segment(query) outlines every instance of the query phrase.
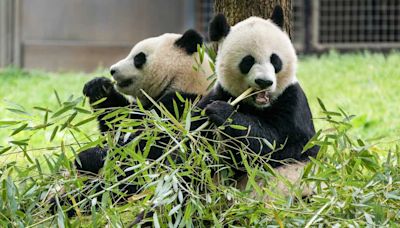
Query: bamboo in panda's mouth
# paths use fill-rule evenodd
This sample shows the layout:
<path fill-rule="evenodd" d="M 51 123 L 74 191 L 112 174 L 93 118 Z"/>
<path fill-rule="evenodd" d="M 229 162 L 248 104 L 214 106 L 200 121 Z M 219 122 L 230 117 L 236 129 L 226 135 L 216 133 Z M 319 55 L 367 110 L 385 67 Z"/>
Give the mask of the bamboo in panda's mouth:
<path fill-rule="evenodd" d="M 254 90 L 254 89 L 250 87 L 251 88 L 249 88 L 243 92 L 240 96 L 239 96 L 233 101 L 229 103 L 233 106 L 237 104 L 241 101 L 245 99 L 250 96 L 251 96 L 251 94 Z"/>

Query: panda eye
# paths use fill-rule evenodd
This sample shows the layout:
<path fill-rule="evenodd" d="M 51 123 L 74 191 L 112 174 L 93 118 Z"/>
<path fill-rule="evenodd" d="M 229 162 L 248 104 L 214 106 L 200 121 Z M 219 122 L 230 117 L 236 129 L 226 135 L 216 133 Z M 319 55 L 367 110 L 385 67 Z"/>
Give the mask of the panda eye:
<path fill-rule="evenodd" d="M 282 69 L 282 62 L 280 58 L 277 54 L 273 53 L 270 57 L 270 61 L 273 66 L 274 66 L 275 72 L 276 73 L 280 72 Z"/>
<path fill-rule="evenodd" d="M 134 64 L 136 68 L 141 69 L 146 62 L 146 55 L 142 52 L 138 53 L 134 58 Z"/>
<path fill-rule="evenodd" d="M 239 68 L 242 74 L 247 74 L 251 69 L 255 62 L 255 60 L 253 56 L 249 55 L 248 55 L 244 57 L 241 61 L 239 65 Z"/>

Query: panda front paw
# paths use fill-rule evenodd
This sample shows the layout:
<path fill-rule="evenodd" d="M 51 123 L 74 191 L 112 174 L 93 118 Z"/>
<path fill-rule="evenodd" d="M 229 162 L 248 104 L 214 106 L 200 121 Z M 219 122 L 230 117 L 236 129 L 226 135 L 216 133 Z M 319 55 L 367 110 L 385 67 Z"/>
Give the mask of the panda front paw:
<path fill-rule="evenodd" d="M 59 201 L 60 206 L 69 207 L 69 205 L 73 205 L 73 203 L 69 201 L 70 202 L 67 202 L 68 200 L 66 195 L 64 195 L 63 198 L 59 198 L 59 199 L 56 198 L 57 196 L 52 197 L 48 202 L 49 206 L 50 205 L 49 209 L 49 213 L 53 215 L 55 215 L 58 213 L 59 207 L 57 201 Z M 70 209 L 64 211 L 68 218 L 72 218 L 72 217 L 76 216 L 76 210 L 72 209 Z"/>
<path fill-rule="evenodd" d="M 89 98 L 89 102 L 92 103 L 97 101 L 105 97 L 108 97 L 115 89 L 113 84 L 111 80 L 105 77 L 96 77 L 85 84 L 83 90 L 83 94 L 87 97 Z"/>
<path fill-rule="evenodd" d="M 225 123 L 227 119 L 231 116 L 234 111 L 234 107 L 228 103 L 224 101 L 215 101 L 210 104 L 207 105 L 205 109 L 205 113 L 209 118 L 209 120 L 218 126 L 220 126 Z"/>
<path fill-rule="evenodd" d="M 94 147 L 87 149 L 79 153 L 75 161 L 74 162 L 76 168 L 79 173 L 97 175 L 101 169 L 104 167 L 104 163 L 108 152 L 108 148 Z"/>

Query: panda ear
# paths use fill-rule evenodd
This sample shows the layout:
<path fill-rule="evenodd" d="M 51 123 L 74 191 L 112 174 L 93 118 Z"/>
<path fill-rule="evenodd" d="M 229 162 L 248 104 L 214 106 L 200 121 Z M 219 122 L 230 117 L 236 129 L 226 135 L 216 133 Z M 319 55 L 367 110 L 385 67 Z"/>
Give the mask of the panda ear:
<path fill-rule="evenodd" d="M 211 41 L 218 41 L 227 36 L 230 30 L 230 27 L 225 16 L 222 14 L 217 14 L 211 21 L 209 27 L 209 36 Z"/>
<path fill-rule="evenodd" d="M 197 52 L 197 45 L 201 45 L 203 43 L 203 39 L 201 35 L 199 33 L 192 29 L 189 29 L 182 35 L 183 36 L 176 41 L 175 40 L 175 45 L 185 50 L 190 55 L 196 52 Z"/>
<path fill-rule="evenodd" d="M 274 9 L 270 19 L 277 25 L 282 29 L 283 29 L 284 22 L 284 18 L 283 11 L 282 7 L 278 5 L 276 5 Z"/>

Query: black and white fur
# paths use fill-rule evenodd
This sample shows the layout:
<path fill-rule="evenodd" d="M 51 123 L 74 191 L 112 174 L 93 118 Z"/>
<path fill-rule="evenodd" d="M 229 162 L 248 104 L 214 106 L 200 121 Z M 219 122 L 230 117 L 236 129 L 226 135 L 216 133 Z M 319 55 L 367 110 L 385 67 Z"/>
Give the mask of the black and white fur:
<path fill-rule="evenodd" d="M 197 53 L 197 45 L 201 45 L 203 41 L 201 36 L 195 30 L 188 30 L 183 35 L 166 33 L 160 36 L 146 39 L 136 44 L 133 48 L 128 56 L 110 67 L 110 72 L 116 83 L 114 84 L 110 79 L 103 77 L 96 78 L 85 84 L 83 91 L 84 95 L 88 97 L 91 104 L 106 96 L 107 99 L 103 102 L 94 106 L 93 109 L 106 109 L 130 106 L 132 103 L 129 98 L 139 99 L 145 108 L 149 110 L 154 108 L 152 103 L 145 97 L 141 90 L 143 90 L 156 101 L 161 103 L 172 113 L 174 113 L 173 105 L 173 101 L 177 102 L 182 113 L 184 104 L 180 103 L 176 96 L 176 91 L 184 98 L 194 101 L 199 95 L 204 95 L 210 83 L 206 78 L 213 73 L 208 63 L 208 58 L 207 54 L 201 66 L 202 70 L 196 71 L 192 69 L 196 64 L 194 53 Z M 102 166 L 107 149 L 93 148 L 79 154 L 80 163 L 76 162 L 77 167 L 82 171 L 97 173 Z M 105 133 L 116 129 L 110 129 L 102 118 L 109 112 L 106 112 L 98 117 L 100 132 Z M 154 147 L 149 155 L 151 159 L 155 159 L 163 153 Z M 136 114 L 132 114 L 129 118 L 138 119 L 144 115 Z"/>
<path fill-rule="evenodd" d="M 288 36 L 283 30 L 283 12 L 280 6 L 276 6 L 270 20 L 255 17 L 251 17 L 230 28 L 225 17 L 220 14 L 215 17 L 210 24 L 210 39 L 219 43 L 216 62 L 217 83 L 211 92 L 200 101 L 199 106 L 205 109 L 205 113 L 213 124 L 217 126 L 224 125 L 222 137 L 226 139 L 232 137 L 233 146 L 228 149 L 234 155 L 228 162 L 233 165 L 232 158 L 240 165 L 233 168 L 239 176 L 245 169 L 239 151 L 238 147 L 245 148 L 251 152 L 268 158 L 268 163 L 279 173 L 294 183 L 301 177 L 302 168 L 311 157 L 316 157 L 319 148 L 314 147 L 302 153 L 303 148 L 315 134 L 312 116 L 306 97 L 296 78 L 297 57 L 293 46 Z M 257 93 L 239 103 L 238 107 L 234 107 L 227 102 L 239 96 L 249 88 L 253 88 Z M 281 149 L 274 151 L 264 142 L 260 138 L 265 139 L 272 144 L 275 142 L 278 148 L 283 145 Z M 240 125 L 248 128 L 246 130 L 239 130 L 229 125 Z M 288 165 L 284 165 L 282 161 L 292 162 Z M 239 180 L 239 185 L 247 182 Z M 265 162 L 259 159 L 260 164 Z M 282 192 L 286 189 L 277 189 Z M 285 188 L 281 184 L 279 188 Z"/>
<path fill-rule="evenodd" d="M 207 80 L 207 76 L 213 74 L 207 61 L 209 61 L 207 54 L 201 66 L 202 71 L 194 71 L 192 67 L 196 65 L 194 53 L 197 53 L 197 45 L 201 45 L 203 41 L 201 36 L 195 30 L 188 30 L 183 35 L 167 33 L 160 36 L 146 39 L 136 44 L 132 49 L 128 56 L 111 66 L 110 72 L 116 84 L 110 79 L 103 77 L 96 78 L 85 84 L 83 91 L 84 95 L 88 97 L 91 104 L 103 98 L 108 98 L 103 102 L 93 107 L 94 109 L 124 107 L 131 105 L 132 103 L 129 98 L 139 99 L 145 107 L 151 107 L 152 105 L 141 91 L 143 90 L 156 101 L 164 100 L 166 104 L 171 102 L 176 92 L 180 92 L 183 97 L 191 98 L 205 94 L 210 82 Z M 100 115 L 98 119 L 101 132 L 106 132 L 110 130 L 101 119 L 104 116 Z"/>
<path fill-rule="evenodd" d="M 197 53 L 197 46 L 203 43 L 202 37 L 195 30 L 188 30 L 183 35 L 166 33 L 160 36 L 146 39 L 136 44 L 127 57 L 110 67 L 110 72 L 115 82 L 105 77 L 97 77 L 85 84 L 83 92 L 88 98 L 93 109 L 106 109 L 104 113 L 98 116 L 99 129 L 103 134 L 110 133 L 114 135 L 117 126 L 108 124 L 102 119 L 107 113 L 121 107 L 128 107 L 135 104 L 136 100 L 140 100 L 146 110 L 154 109 L 159 112 L 140 90 L 143 90 L 156 101 L 163 104 L 170 113 L 174 113 L 174 100 L 177 104 L 181 115 L 184 109 L 184 105 L 176 96 L 177 91 L 184 99 L 193 101 L 200 95 L 204 95 L 210 83 L 207 79 L 212 73 L 209 63 L 209 58 L 206 54 L 198 72 L 192 68 L 197 65 L 195 53 Z M 104 165 L 104 161 L 108 152 L 108 148 L 94 147 L 80 153 L 75 161 L 75 165 L 79 173 L 92 174 L 96 175 Z M 147 159 L 157 159 L 164 152 L 162 147 L 152 146 Z M 121 185 L 122 190 L 129 195 L 134 193 L 141 187 L 133 185 Z M 128 140 L 118 142 L 119 146 L 125 146 L 136 136 L 132 135 Z M 131 114 L 128 118 L 139 119 L 145 116 L 138 114 Z M 138 146 L 143 149 L 147 142 L 142 139 Z M 159 143 L 167 143 L 168 136 L 156 142 Z M 54 212 L 56 203 L 55 197 L 51 201 Z M 106 100 L 96 105 L 92 104 L 105 97 Z M 74 211 L 67 211 L 69 216 L 74 215 Z M 101 190 L 101 185 L 97 190 Z M 131 175 L 128 171 L 127 176 Z"/>

